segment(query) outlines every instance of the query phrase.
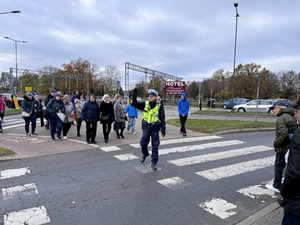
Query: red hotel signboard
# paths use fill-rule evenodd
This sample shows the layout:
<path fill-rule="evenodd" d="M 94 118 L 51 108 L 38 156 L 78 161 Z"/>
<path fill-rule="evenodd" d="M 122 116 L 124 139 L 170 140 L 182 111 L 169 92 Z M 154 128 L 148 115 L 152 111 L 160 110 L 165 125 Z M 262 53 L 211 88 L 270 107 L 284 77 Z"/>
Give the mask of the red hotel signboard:
<path fill-rule="evenodd" d="M 183 81 L 167 81 L 165 85 L 165 94 L 168 95 L 179 95 L 183 92 L 185 91 L 185 82 Z"/>

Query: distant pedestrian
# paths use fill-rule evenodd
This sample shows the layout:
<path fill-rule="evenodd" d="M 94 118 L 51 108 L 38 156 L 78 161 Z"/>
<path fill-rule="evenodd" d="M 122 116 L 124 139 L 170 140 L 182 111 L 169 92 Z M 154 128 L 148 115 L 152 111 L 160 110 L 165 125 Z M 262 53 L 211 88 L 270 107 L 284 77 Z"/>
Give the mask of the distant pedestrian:
<path fill-rule="evenodd" d="M 115 129 L 117 137 L 117 139 L 124 138 L 125 138 L 123 132 L 126 127 L 125 120 L 127 117 L 126 118 L 126 113 L 125 108 L 123 104 L 123 99 L 121 95 L 117 95 L 116 97 L 116 101 L 114 104 L 115 125 Z"/>
<path fill-rule="evenodd" d="M 180 121 L 181 126 L 180 131 L 180 135 L 181 133 L 184 137 L 186 136 L 186 132 L 185 123 L 186 123 L 189 111 L 189 101 L 187 100 L 187 96 L 185 92 L 182 92 L 181 97 L 181 98 L 178 102 L 178 110 Z"/>
<path fill-rule="evenodd" d="M 199 110 L 202 110 L 202 102 L 203 102 L 201 97 L 200 96 L 199 103 Z"/>
<path fill-rule="evenodd" d="M 86 101 L 85 96 L 83 93 L 79 93 L 77 98 L 76 98 L 74 102 L 75 104 L 76 119 L 77 131 L 77 137 L 81 137 L 80 131 L 82 122 L 81 116 L 81 112 L 84 105 Z"/>
<path fill-rule="evenodd" d="M 276 124 L 276 135 L 275 140 L 273 144 L 275 149 L 276 154 L 274 168 L 274 172 L 275 176 L 273 184 L 266 184 L 266 187 L 271 190 L 278 193 L 280 192 L 281 183 L 284 169 L 286 165 L 285 159 L 285 155 L 290 148 L 291 144 L 291 140 L 288 136 L 293 134 L 297 127 L 297 124 L 295 116 L 294 110 L 290 108 L 287 108 L 287 104 L 282 101 L 278 101 L 273 107 L 274 115 L 278 117 Z"/>
<path fill-rule="evenodd" d="M 161 100 L 161 96 L 162 95 L 158 94 L 157 99 L 157 101 L 160 105 L 164 107 L 164 104 L 162 98 Z"/>
<path fill-rule="evenodd" d="M 165 114 L 164 110 L 163 105 L 159 104 L 156 99 L 158 95 L 157 91 L 152 89 L 148 90 L 148 100 L 145 102 L 137 102 L 137 88 L 134 89 L 132 105 L 143 112 L 142 121 L 142 137 L 140 141 L 141 148 L 142 154 L 141 162 L 143 163 L 149 155 L 148 146 L 151 137 L 152 146 L 151 165 L 152 170 L 157 170 L 158 154 L 158 148 L 160 143 L 159 134 L 159 130 L 164 138 L 166 132 Z"/>
<path fill-rule="evenodd" d="M 115 120 L 113 105 L 110 101 L 110 98 L 108 94 L 106 94 L 103 96 L 103 100 L 100 105 L 100 115 L 101 115 L 100 119 L 100 123 L 102 124 L 104 139 L 105 143 L 108 143 L 110 133 L 112 124 Z"/>
<path fill-rule="evenodd" d="M 131 104 L 133 100 L 133 97 L 131 97 L 130 100 L 130 104 L 128 104 L 126 108 L 126 112 L 128 116 L 127 132 L 128 130 L 129 132 L 131 128 L 131 134 L 136 135 L 135 129 L 136 123 L 136 119 L 138 118 L 138 114 L 137 109 L 133 106 Z"/>
<path fill-rule="evenodd" d="M 36 118 L 40 118 L 41 126 L 42 127 L 44 127 L 44 123 L 43 112 L 45 108 L 43 107 L 45 107 L 43 103 L 43 101 L 41 101 L 39 95 L 34 95 L 35 101 L 37 105 L 37 109 Z"/>
<path fill-rule="evenodd" d="M 65 118 L 63 122 L 63 139 L 67 139 L 68 133 L 71 127 L 74 122 L 73 117 L 75 113 L 74 106 L 70 101 L 70 99 L 69 95 L 64 95 L 63 97 L 63 101 L 65 109 Z"/>
<path fill-rule="evenodd" d="M 3 131 L 2 123 L 4 116 L 5 108 L 4 99 L 3 101 L 2 96 L 0 93 L 0 133 L 4 132 Z"/>
<path fill-rule="evenodd" d="M 36 119 L 37 105 L 33 97 L 33 95 L 31 92 L 27 92 L 23 97 L 22 106 L 22 112 L 24 112 L 24 114 L 22 116 L 25 122 L 25 131 L 27 136 L 31 136 L 32 135 L 30 134 L 37 135 L 36 131 L 35 133 L 36 125 Z M 30 122 L 31 124 L 31 133 L 29 132 Z M 28 115 L 25 115 L 26 114 Z"/>
<path fill-rule="evenodd" d="M 284 216 L 282 221 L 282 225 L 300 225 L 300 127 L 298 126 L 292 138 L 291 145 L 289 152 L 287 167 L 284 181 L 280 188 L 283 198 Z M 298 99 L 294 107 L 296 114 L 297 123 L 300 124 L 300 99 Z"/>
<path fill-rule="evenodd" d="M 75 89 L 71 96 L 70 99 L 71 102 L 74 106 L 75 108 L 75 99 L 78 98 L 79 92 L 76 88 L 76 91 Z"/>
<path fill-rule="evenodd" d="M 99 106 L 97 102 L 96 101 L 96 96 L 93 94 L 91 94 L 88 101 L 85 103 L 82 109 L 81 114 L 81 118 L 86 124 L 86 140 L 88 144 L 92 144 L 91 143 L 95 144 L 97 143 L 95 140 L 96 135 L 97 131 L 97 123 L 99 120 Z"/>
<path fill-rule="evenodd" d="M 57 131 L 57 139 L 61 141 L 62 140 L 61 135 L 62 128 L 63 124 L 62 120 L 58 117 L 57 113 L 65 113 L 65 108 L 62 100 L 61 99 L 61 94 L 57 93 L 56 93 L 53 99 L 49 101 L 46 107 L 48 112 L 50 113 L 50 129 L 51 137 L 54 141 L 56 140 L 54 135 Z"/>
<path fill-rule="evenodd" d="M 44 100 L 44 104 L 47 108 L 47 104 L 48 104 L 50 100 L 54 99 L 54 97 L 57 92 L 58 91 L 54 88 L 52 88 L 51 87 L 50 94 L 48 94 Z M 48 119 L 45 125 L 46 130 L 49 129 L 50 125 L 50 119 Z"/>

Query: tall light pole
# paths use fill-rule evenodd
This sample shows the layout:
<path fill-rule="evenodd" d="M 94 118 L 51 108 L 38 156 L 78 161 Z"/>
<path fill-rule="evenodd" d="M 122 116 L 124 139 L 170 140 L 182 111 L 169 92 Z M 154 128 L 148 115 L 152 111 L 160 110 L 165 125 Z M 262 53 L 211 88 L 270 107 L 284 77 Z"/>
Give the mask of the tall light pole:
<path fill-rule="evenodd" d="M 16 71 L 16 94 L 18 94 L 18 74 L 17 59 L 17 43 L 27 43 L 27 41 L 20 40 L 16 40 L 8 37 L 7 36 L 3 37 L 7 39 L 15 42 L 15 53 L 16 65 L 16 69 L 15 67 Z"/>
<path fill-rule="evenodd" d="M 234 3 L 234 6 L 236 10 L 236 20 L 235 33 L 234 50 L 234 58 L 233 67 L 232 84 L 232 110 L 231 110 L 233 113 L 234 101 L 234 79 L 236 68 L 235 69 L 236 61 L 236 51 L 237 39 L 237 35 L 238 19 L 239 16 L 238 11 L 238 3 Z"/>
<path fill-rule="evenodd" d="M 18 13 L 22 13 L 18 10 L 13 10 L 15 11 L 2 12 L 0 14 L 6 14 L 15 13 L 13 14 Z"/>

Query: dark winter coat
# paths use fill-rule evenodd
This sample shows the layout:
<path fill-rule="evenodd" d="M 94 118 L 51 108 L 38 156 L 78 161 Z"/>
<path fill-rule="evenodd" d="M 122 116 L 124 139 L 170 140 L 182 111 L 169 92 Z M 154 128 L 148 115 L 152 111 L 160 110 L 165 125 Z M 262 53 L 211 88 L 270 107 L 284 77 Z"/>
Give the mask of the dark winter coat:
<path fill-rule="evenodd" d="M 283 183 L 281 186 L 281 195 L 284 197 L 283 204 L 284 209 L 288 212 L 295 215 L 300 216 L 300 128 L 298 125 L 298 127 L 294 133 L 291 144 L 286 171 L 285 178 Z"/>
<path fill-rule="evenodd" d="M 91 122 L 95 122 L 99 121 L 99 106 L 97 102 L 91 102 L 89 99 L 84 105 L 81 112 L 81 119 L 84 121 Z"/>
<path fill-rule="evenodd" d="M 23 97 L 22 105 L 21 103 L 22 107 L 22 111 L 24 111 L 28 113 L 29 113 L 31 112 L 30 118 L 31 117 L 35 117 L 37 112 L 37 104 L 34 104 L 35 102 L 34 96 L 32 99 L 29 99 L 25 94 Z"/>
<path fill-rule="evenodd" d="M 51 100 L 50 100 L 47 105 L 47 110 L 53 118 L 54 117 L 58 115 L 56 114 L 59 110 L 63 113 L 65 113 L 65 108 L 64 104 L 62 100 L 56 100 L 55 98 Z"/>
<path fill-rule="evenodd" d="M 113 123 L 115 121 L 115 117 L 114 113 L 113 104 L 110 102 L 106 103 L 108 102 L 102 101 L 100 105 L 100 114 L 102 115 L 100 119 L 100 122 L 101 124 L 106 123 Z M 107 116 L 108 114 L 109 118 L 108 120 L 102 120 L 103 115 L 104 116 Z"/>
<path fill-rule="evenodd" d="M 294 110 L 290 108 L 281 108 L 278 114 L 278 118 L 276 122 L 276 136 L 275 140 L 273 144 L 276 152 L 281 153 L 279 154 L 284 154 L 290 149 L 291 141 L 289 137 L 289 134 L 293 134 L 297 127 L 296 119 L 294 115 Z"/>

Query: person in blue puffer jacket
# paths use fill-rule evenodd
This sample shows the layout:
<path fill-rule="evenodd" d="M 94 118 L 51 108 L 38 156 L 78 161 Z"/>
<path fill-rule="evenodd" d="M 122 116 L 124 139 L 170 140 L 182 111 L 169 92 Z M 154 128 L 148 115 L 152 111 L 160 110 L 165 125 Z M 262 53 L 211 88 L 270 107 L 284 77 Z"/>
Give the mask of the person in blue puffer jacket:
<path fill-rule="evenodd" d="M 131 128 L 131 134 L 135 135 L 136 134 L 135 131 L 136 119 L 138 118 L 138 114 L 137 109 L 133 106 L 131 104 L 133 100 L 133 97 L 131 97 L 130 100 L 130 104 L 128 104 L 126 108 L 126 112 L 128 115 L 128 120 L 127 131 L 130 131 Z"/>
<path fill-rule="evenodd" d="M 180 132 L 183 136 L 184 138 L 186 135 L 186 131 L 185 124 L 188 116 L 189 108 L 189 101 L 187 100 L 187 96 L 185 92 L 182 92 L 181 94 L 181 98 L 178 102 L 178 111 L 181 125 Z"/>

